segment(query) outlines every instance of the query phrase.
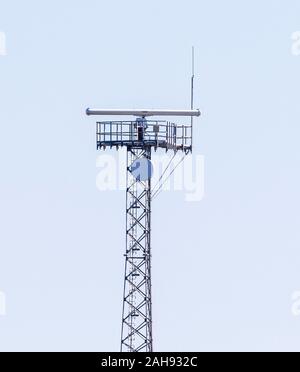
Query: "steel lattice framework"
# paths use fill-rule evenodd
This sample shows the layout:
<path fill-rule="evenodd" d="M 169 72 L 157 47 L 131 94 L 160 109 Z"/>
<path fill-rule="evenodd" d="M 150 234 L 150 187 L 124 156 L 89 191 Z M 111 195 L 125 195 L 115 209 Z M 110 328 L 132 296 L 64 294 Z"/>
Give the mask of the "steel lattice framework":
<path fill-rule="evenodd" d="M 177 125 L 168 121 L 146 120 L 146 116 L 200 116 L 200 110 L 109 110 L 87 109 L 87 115 L 127 115 L 142 116 L 133 121 L 107 121 L 97 122 L 97 149 L 117 148 L 126 147 L 127 151 L 126 230 L 125 272 L 124 283 L 121 341 L 121 352 L 153 352 L 153 348 L 151 278 L 151 203 L 153 192 L 151 185 L 151 174 L 145 177 L 138 176 L 133 170 L 137 163 L 145 161 L 151 165 L 151 155 L 152 149 L 156 150 L 161 149 L 176 153 L 180 151 L 186 154 L 192 151 L 192 131 L 193 123 L 186 125 Z"/>
<path fill-rule="evenodd" d="M 151 246 L 150 242 L 151 224 L 151 179 L 144 181 L 137 180 L 132 174 L 132 167 L 139 159 L 144 158 L 151 160 L 151 147 L 139 148 L 129 147 L 127 153 L 127 208 L 126 212 L 127 216 L 126 243 L 125 266 L 124 294 L 121 345 L 121 351 L 136 352 L 153 352 L 152 325 L 152 309 L 151 286 Z"/>

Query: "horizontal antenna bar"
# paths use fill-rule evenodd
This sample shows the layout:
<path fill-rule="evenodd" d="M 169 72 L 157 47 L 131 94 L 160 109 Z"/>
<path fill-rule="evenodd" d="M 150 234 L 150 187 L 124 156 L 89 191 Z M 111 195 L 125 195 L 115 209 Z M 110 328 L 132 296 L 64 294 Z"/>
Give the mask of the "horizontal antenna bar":
<path fill-rule="evenodd" d="M 199 117 L 201 114 L 200 110 L 110 110 L 96 109 L 92 109 L 88 108 L 85 113 L 90 116 L 92 115 L 97 116 L 97 115 L 102 116 L 135 116 L 139 117 L 156 116 L 172 116 L 195 117 Z"/>

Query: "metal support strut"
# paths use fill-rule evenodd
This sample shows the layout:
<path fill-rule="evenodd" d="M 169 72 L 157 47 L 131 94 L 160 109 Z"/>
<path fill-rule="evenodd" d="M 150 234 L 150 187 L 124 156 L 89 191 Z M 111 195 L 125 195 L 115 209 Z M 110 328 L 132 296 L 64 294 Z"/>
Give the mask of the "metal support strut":
<path fill-rule="evenodd" d="M 132 147 L 127 147 L 127 198 L 126 223 L 127 227 L 126 234 L 125 273 L 124 284 L 124 294 L 122 323 L 121 346 L 121 352 L 153 352 L 152 321 L 151 275 L 151 244 L 150 240 L 151 226 L 151 177 L 145 181 L 141 181 L 132 174 L 132 165 L 140 159 L 145 158 L 151 161 L 151 146 L 141 146 L 140 148 Z"/>

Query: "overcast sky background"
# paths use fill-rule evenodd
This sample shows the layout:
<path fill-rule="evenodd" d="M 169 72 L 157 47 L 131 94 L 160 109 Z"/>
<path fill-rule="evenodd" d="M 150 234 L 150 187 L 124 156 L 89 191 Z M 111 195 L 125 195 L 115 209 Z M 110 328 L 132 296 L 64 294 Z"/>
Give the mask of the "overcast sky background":
<path fill-rule="evenodd" d="M 292 315 L 292 294 L 300 288 L 300 228 L 299 120 L 300 58 L 292 54 L 291 34 L 300 29 L 300 3 L 296 0 L 239 1 L 159 0 L 15 1 L 0 0 L 0 30 L 6 34 L 7 56 L 0 56 L 0 227 L 0 290 L 6 294 L 7 315 L 0 318 L 0 351 L 115 351 L 119 350 L 125 242 L 125 191 L 99 192 L 96 187 L 95 119 L 84 116 L 86 107 L 189 108 L 190 49 L 193 44 L 196 48 L 196 105 L 204 112 L 195 129 L 195 154 L 205 155 L 205 198 L 199 203 L 186 203 L 184 193 L 170 192 L 160 196 L 153 205 L 153 294 L 155 351 L 300 351 L 300 318 Z"/>

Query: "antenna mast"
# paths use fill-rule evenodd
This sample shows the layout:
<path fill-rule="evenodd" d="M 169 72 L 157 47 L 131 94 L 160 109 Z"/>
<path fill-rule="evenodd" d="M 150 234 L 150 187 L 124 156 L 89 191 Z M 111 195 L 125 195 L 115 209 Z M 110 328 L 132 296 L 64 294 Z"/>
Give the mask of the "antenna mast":
<path fill-rule="evenodd" d="M 194 88 L 195 70 L 195 49 L 193 45 L 192 50 L 192 69 L 191 86 L 191 110 L 195 109 L 194 108 Z M 192 115 L 191 118 L 191 134 L 192 140 L 193 138 L 193 129 L 194 119 Z M 193 140 L 192 141 L 192 147 L 193 145 Z"/>
<path fill-rule="evenodd" d="M 152 253 L 151 246 L 151 204 L 154 194 L 151 183 L 152 170 L 151 155 L 153 150 L 161 149 L 173 152 L 175 157 L 177 152 L 189 153 L 192 149 L 192 129 L 190 125 L 177 125 L 168 121 L 146 120 L 146 116 L 153 116 L 200 117 L 200 110 L 117 110 L 87 109 L 87 115 L 124 115 L 139 116 L 133 121 L 105 121 L 97 122 L 97 150 L 126 147 L 127 151 L 126 224 L 126 241 L 124 285 L 121 342 L 121 352 L 153 352 L 152 307 L 151 262 Z"/>

